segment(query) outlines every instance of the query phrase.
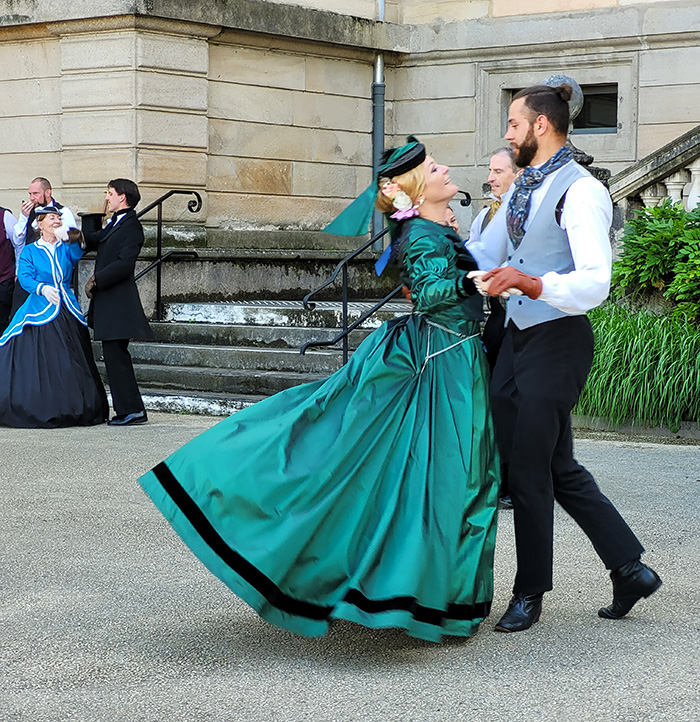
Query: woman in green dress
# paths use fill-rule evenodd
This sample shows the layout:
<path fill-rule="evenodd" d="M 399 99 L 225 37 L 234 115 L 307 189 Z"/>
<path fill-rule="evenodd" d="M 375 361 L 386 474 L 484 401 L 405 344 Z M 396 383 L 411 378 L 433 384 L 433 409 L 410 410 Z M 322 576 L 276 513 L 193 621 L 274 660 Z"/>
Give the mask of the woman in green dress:
<path fill-rule="evenodd" d="M 373 628 L 397 627 L 418 638 L 439 642 L 444 635 L 470 636 L 490 611 L 498 486 L 498 462 L 488 401 L 488 368 L 479 338 L 482 303 L 466 273 L 477 267 L 454 232 L 444 223 L 446 206 L 457 190 L 444 166 L 437 165 L 414 138 L 404 146 L 386 153 L 370 194 L 392 219 L 393 254 L 411 291 L 414 313 L 384 323 L 361 344 L 347 364 L 327 379 L 292 388 L 238 412 L 189 442 L 140 479 L 141 485 L 187 545 L 209 569 L 266 620 L 307 637 L 324 635 L 333 619 L 345 619 Z M 357 201 L 337 219 L 353 215 Z"/>

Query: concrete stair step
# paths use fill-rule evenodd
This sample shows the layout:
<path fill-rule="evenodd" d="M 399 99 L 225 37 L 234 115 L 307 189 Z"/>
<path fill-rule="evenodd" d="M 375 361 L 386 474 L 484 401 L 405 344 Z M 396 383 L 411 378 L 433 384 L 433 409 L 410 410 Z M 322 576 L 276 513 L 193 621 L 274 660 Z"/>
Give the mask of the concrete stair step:
<path fill-rule="evenodd" d="M 231 394 L 200 391 L 192 393 L 187 391 L 171 390 L 154 387 L 142 387 L 141 392 L 145 407 L 149 411 L 160 411 L 172 413 L 178 413 L 201 414 L 215 416 L 228 416 L 267 397 L 259 395 Z"/>
<path fill-rule="evenodd" d="M 132 358 L 135 364 L 222 369 L 242 371 L 271 371 L 325 374 L 330 374 L 339 368 L 342 362 L 341 354 L 337 351 L 327 350 L 309 350 L 303 357 L 298 350 L 207 345 L 142 342 L 132 342 L 129 347 Z"/>
<path fill-rule="evenodd" d="M 165 307 L 165 321 L 235 325 L 286 326 L 306 328 L 323 327 L 339 329 L 342 324 L 342 303 L 334 301 L 319 301 L 313 311 L 305 310 L 301 301 L 242 301 L 226 303 L 168 303 Z M 392 301 L 385 305 L 363 324 L 364 328 L 373 329 L 396 316 L 411 313 L 411 304 L 406 301 Z M 365 302 L 350 301 L 348 311 L 349 324 L 353 322 L 374 305 L 375 301 L 370 300 Z"/>
<path fill-rule="evenodd" d="M 320 373 L 280 372 L 265 370 L 249 370 L 159 365 L 161 364 L 135 364 L 135 374 L 141 390 L 155 387 L 168 390 L 184 390 L 190 392 L 206 392 L 242 395 L 268 396 L 283 390 L 303 383 L 325 378 L 328 374 Z M 103 362 L 98 363 L 101 374 L 105 378 Z"/>
<path fill-rule="evenodd" d="M 260 348 L 284 348 L 298 351 L 308 340 L 332 340 L 338 333 L 339 329 L 290 326 L 239 325 L 235 324 L 164 322 L 152 322 L 151 327 L 156 341 L 160 343 L 191 344 L 201 344 L 215 346 L 246 346 Z M 372 331 L 357 329 L 350 334 L 349 340 L 351 348 L 355 348 Z"/>

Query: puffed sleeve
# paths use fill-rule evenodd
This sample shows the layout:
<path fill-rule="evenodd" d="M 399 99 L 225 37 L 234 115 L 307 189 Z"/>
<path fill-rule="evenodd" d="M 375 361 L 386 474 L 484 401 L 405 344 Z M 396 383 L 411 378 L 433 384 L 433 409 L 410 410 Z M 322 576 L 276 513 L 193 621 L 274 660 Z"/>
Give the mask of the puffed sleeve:
<path fill-rule="evenodd" d="M 17 271 L 17 278 L 21 286 L 30 294 L 40 294 L 42 288 L 45 284 L 38 281 L 39 275 L 34 263 L 34 255 L 28 246 L 20 256 Z"/>
<path fill-rule="evenodd" d="M 466 277 L 466 273 L 456 269 L 454 260 L 444 242 L 438 242 L 427 235 L 411 239 L 406 245 L 404 255 L 405 273 L 411 292 L 411 300 L 417 312 L 435 313 L 455 305 L 476 291 L 473 285 Z"/>

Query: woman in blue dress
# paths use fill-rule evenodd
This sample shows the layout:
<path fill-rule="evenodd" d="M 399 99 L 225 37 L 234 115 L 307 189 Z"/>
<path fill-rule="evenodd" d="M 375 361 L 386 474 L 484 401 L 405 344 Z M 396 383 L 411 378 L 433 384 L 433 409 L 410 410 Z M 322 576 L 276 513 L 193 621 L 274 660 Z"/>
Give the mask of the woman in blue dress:
<path fill-rule="evenodd" d="M 106 420 L 108 409 L 106 394 L 94 361 L 85 319 L 75 296 L 69 285 L 74 267 L 83 254 L 80 242 L 83 234 L 72 228 L 66 241 L 60 239 L 61 216 L 54 207 L 42 207 L 35 210 L 41 238 L 23 249 L 18 265 L 17 280 L 30 295 L 14 316 L 0 339 L 0 425 L 27 428 L 49 428 L 99 424 Z"/>
<path fill-rule="evenodd" d="M 392 218 L 394 255 L 412 295 L 414 313 L 385 323 L 363 342 L 343 368 L 325 380 L 289 389 L 229 417 L 185 445 L 139 480 L 145 490 L 192 551 L 217 576 L 270 623 L 307 636 L 323 635 L 334 619 L 350 620 L 372 628 L 398 627 L 412 636 L 436 642 L 446 635 L 471 636 L 490 611 L 498 486 L 498 463 L 488 402 L 488 369 L 479 338 L 482 303 L 466 273 L 477 267 L 452 229 L 444 224 L 446 205 L 457 191 L 445 166 L 439 166 L 412 137 L 406 145 L 385 154 L 379 179 L 329 227 L 353 225 L 360 234 L 375 203 Z"/>

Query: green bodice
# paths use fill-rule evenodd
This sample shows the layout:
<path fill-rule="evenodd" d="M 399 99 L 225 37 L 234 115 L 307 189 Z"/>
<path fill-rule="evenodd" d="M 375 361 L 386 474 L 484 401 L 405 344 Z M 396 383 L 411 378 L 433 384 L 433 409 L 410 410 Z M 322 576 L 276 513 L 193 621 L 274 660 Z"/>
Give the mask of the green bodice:
<path fill-rule="evenodd" d="M 465 298 L 459 294 L 463 277 L 471 270 L 477 269 L 477 265 L 463 246 L 463 242 L 451 228 L 417 217 L 406 222 L 400 236 L 398 255 L 401 277 L 411 291 L 411 298 L 415 312 L 427 315 L 434 321 L 461 333 L 471 334 L 478 330 L 478 324 L 484 317 L 482 297 L 477 293 Z"/>

